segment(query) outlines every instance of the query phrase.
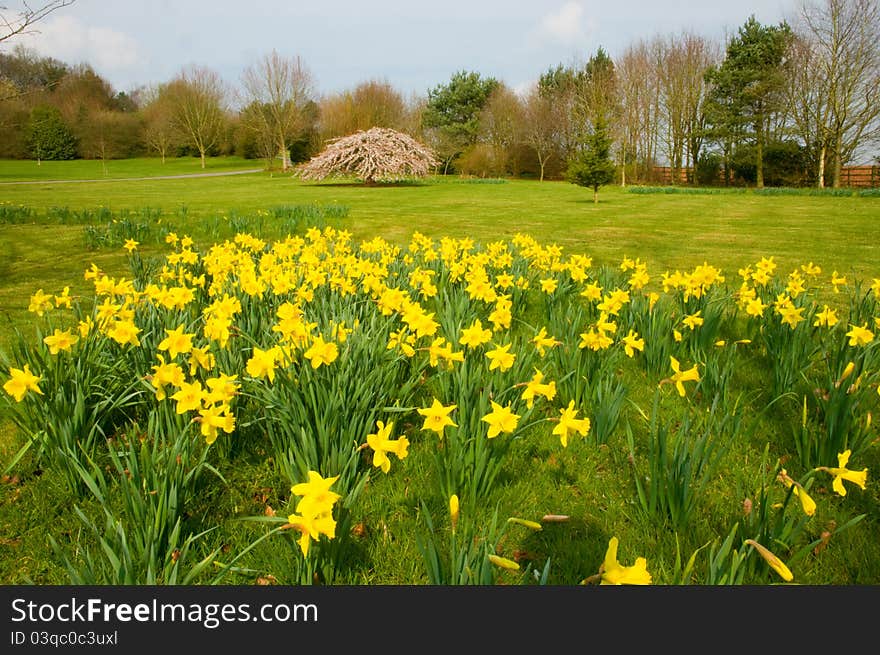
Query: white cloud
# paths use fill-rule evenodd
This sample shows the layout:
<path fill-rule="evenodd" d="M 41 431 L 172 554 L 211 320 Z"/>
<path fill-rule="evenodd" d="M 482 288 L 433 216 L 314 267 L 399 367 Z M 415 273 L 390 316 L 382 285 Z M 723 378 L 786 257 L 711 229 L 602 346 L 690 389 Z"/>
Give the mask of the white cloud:
<path fill-rule="evenodd" d="M 103 72 L 121 72 L 131 68 L 137 64 L 140 58 L 138 45 L 136 40 L 124 32 L 97 26 L 89 26 L 70 16 L 56 16 L 40 24 L 37 31 L 22 38 L 22 44 L 33 48 L 43 55 L 55 58 L 72 65 L 86 62 L 93 66 L 99 74 Z"/>
<path fill-rule="evenodd" d="M 586 12 L 583 2 L 571 0 L 567 2 L 554 11 L 544 15 L 534 33 L 534 37 L 541 41 L 570 46 L 580 43 L 595 29 L 594 23 L 586 17 Z"/>
<path fill-rule="evenodd" d="M 514 85 L 512 89 L 514 93 L 522 99 L 526 98 L 537 86 L 537 80 L 533 79 L 530 79 Z"/>

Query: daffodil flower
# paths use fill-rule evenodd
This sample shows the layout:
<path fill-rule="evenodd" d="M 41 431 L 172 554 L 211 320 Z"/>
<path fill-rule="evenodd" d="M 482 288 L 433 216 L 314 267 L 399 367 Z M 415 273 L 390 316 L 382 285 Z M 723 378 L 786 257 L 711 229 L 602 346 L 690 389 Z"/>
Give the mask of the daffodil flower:
<path fill-rule="evenodd" d="M 10 368 L 10 379 L 4 384 L 3 388 L 7 393 L 15 398 L 16 402 L 21 402 L 28 391 L 32 391 L 40 395 L 43 394 L 37 383 L 40 381 L 40 377 L 33 374 L 30 370 L 28 364 L 25 364 L 22 369 L 14 368 Z"/>
<path fill-rule="evenodd" d="M 431 407 L 427 408 L 418 408 L 418 413 L 425 417 L 422 429 L 435 431 L 442 437 L 445 427 L 448 426 L 458 427 L 448 415 L 458 406 L 454 404 L 444 407 L 435 397 Z"/>
<path fill-rule="evenodd" d="M 600 585 L 649 585 L 653 582 L 651 575 L 647 570 L 647 560 L 643 557 L 638 557 L 632 566 L 623 566 L 617 559 L 619 539 L 615 536 L 610 539 L 603 563 L 600 568 Z"/>
<path fill-rule="evenodd" d="M 487 415 L 483 416 L 481 420 L 489 424 L 489 428 L 487 437 L 491 439 L 502 433 L 514 433 L 520 416 L 512 412 L 510 405 L 502 406 L 494 401 L 490 401 L 493 411 Z"/>
<path fill-rule="evenodd" d="M 861 471 L 850 470 L 846 468 L 848 462 L 852 451 L 848 449 L 838 455 L 838 467 L 818 467 L 814 470 L 827 472 L 834 476 L 832 486 L 833 490 L 841 496 L 845 496 L 847 491 L 843 483 L 844 480 L 850 481 L 864 490 L 866 486 L 867 474 L 867 467 Z"/>

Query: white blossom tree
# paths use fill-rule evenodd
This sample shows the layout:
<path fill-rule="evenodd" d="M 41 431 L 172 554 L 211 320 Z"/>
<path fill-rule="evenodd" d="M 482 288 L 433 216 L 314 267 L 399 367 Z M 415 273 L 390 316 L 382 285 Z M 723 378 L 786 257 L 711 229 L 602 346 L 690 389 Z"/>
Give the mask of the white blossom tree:
<path fill-rule="evenodd" d="M 388 128 L 375 127 L 365 131 L 359 131 L 351 135 L 330 140 L 328 146 L 319 154 L 297 168 L 296 173 L 302 180 L 320 180 L 333 177 L 353 177 L 361 179 L 368 186 L 380 181 L 398 181 L 411 178 L 425 177 L 440 163 L 431 149 L 404 133 Z"/>

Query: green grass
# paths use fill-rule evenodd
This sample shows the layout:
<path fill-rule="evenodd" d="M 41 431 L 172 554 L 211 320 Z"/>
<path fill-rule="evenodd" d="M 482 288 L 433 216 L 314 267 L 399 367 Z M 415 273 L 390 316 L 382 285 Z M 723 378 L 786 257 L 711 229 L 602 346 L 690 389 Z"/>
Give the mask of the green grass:
<path fill-rule="evenodd" d="M 597 206 L 588 191 L 563 182 L 506 181 L 486 184 L 454 178 L 368 188 L 357 184 L 303 184 L 286 175 L 262 173 L 221 178 L 53 184 L 45 180 L 101 177 L 101 162 L 0 162 L 0 180 L 42 180 L 43 184 L 0 185 L 1 208 L 25 207 L 33 211 L 27 220 L 0 223 L 0 350 L 11 347 L 15 329 L 32 336 L 35 317 L 27 312 L 28 297 L 38 288 L 53 294 L 70 285 L 72 295 L 91 293 L 83 274 L 92 262 L 112 276 L 131 276 L 120 246 L 89 249 L 86 228 L 106 229 L 108 223 L 97 210 L 104 207 L 114 219 L 145 225 L 147 237 L 138 249 L 145 258 L 168 252 L 162 238 L 166 230 L 192 235 L 201 247 L 232 236 L 239 225 L 270 239 L 283 236 L 280 223 L 272 220 L 272 209 L 285 206 L 339 207 L 348 211 L 332 223 L 351 232 L 355 242 L 379 236 L 405 247 L 416 230 L 434 239 L 471 237 L 482 243 L 510 239 L 519 232 L 563 247 L 565 253 L 591 254 L 595 265 L 616 267 L 625 256 L 644 261 L 655 284 L 664 270 L 689 270 L 705 261 L 721 268 L 731 285 L 738 285 L 737 269 L 773 255 L 783 274 L 809 261 L 822 266 L 825 281 L 834 269 L 853 280 L 880 277 L 875 238 L 880 199 L 818 195 L 628 193 L 612 186 L 601 189 Z M 541 533 L 514 536 L 509 545 L 541 562 L 547 555 L 558 556 L 551 581 L 568 585 L 596 572 L 611 533 L 620 536 L 622 563 L 644 554 L 656 579 L 671 580 L 677 549 L 671 531 L 639 522 L 625 438 L 619 429 L 609 444 L 591 448 L 584 442 L 560 451 L 557 438 L 541 433 L 513 444 L 497 500 L 504 514 L 532 518 L 547 514 L 570 514 L 571 523 L 547 526 Z M 5 583 L 66 583 L 66 573 L 47 548 L 46 534 L 89 544 L 72 511 L 74 503 L 53 471 L 40 470 L 27 455 L 0 488 L 0 579 Z M 431 484 L 431 459 L 415 438 L 410 459 L 395 463 L 393 476 L 372 476 L 358 523 L 357 559 L 347 577 L 355 584 L 410 584 L 425 575 L 412 536 L 419 526 L 419 490 Z M 289 503 L 289 487 L 258 447 L 245 448 L 223 473 L 228 483 L 208 482 L 190 515 L 225 526 L 204 539 L 204 550 L 219 546 L 227 556 L 245 547 L 260 530 L 227 521 L 228 517 L 263 514 L 269 506 L 282 513 Z M 878 584 L 880 577 L 878 490 L 872 479 L 880 464 L 876 446 L 857 467 L 869 467 L 869 491 L 851 494 L 837 509 L 817 518 L 811 530 L 815 536 L 831 523 L 865 512 L 868 518 L 798 568 L 797 581 L 808 584 Z M 755 494 L 755 471 L 762 467 L 763 447 L 770 440 L 783 453 L 793 415 L 781 414 L 762 424 L 762 432 L 730 453 L 681 549 L 684 560 L 741 515 L 742 500 Z M 153 160 L 109 162 L 109 177 L 136 177 L 201 172 L 196 159 L 160 163 Z M 631 393 L 627 413 L 633 420 L 650 405 L 649 380 L 626 362 L 626 374 L 645 383 Z M 0 416 L 0 463 L 9 462 L 22 443 L 12 424 Z M 268 544 L 247 561 L 251 569 L 268 571 L 281 555 L 279 545 Z M 253 161 L 211 160 L 208 172 L 251 168 Z M 764 384 L 756 371 L 742 371 L 744 383 L 759 388 Z M 98 506 L 85 504 L 86 512 L 98 517 Z"/>
<path fill-rule="evenodd" d="M 219 157 L 206 159 L 206 168 L 202 170 L 200 159 L 196 157 L 168 157 L 163 165 L 161 159 L 145 158 L 97 160 L 47 161 L 0 160 L 0 182 L 13 181 L 88 180 L 97 180 L 189 174 L 213 173 L 228 171 L 260 169 L 265 167 L 264 162 L 235 157 Z"/>
<path fill-rule="evenodd" d="M 749 193 L 732 195 L 634 194 L 612 186 L 602 188 L 597 206 L 585 189 L 563 182 L 510 181 L 503 184 L 474 184 L 467 180 L 431 180 L 413 185 L 366 187 L 355 184 L 303 184 L 275 172 L 224 178 L 109 182 L 71 185 L 9 185 L 2 188 L 4 202 L 44 211 L 55 206 L 76 209 L 106 207 L 115 212 L 151 207 L 173 215 L 185 207 L 188 217 L 194 220 L 236 212 L 244 213 L 280 205 L 318 203 L 323 205 L 337 203 L 350 207 L 349 227 L 357 240 L 378 234 L 394 242 L 405 243 L 416 229 L 430 236 L 472 237 L 481 240 L 508 239 L 519 231 L 565 247 L 567 252 L 586 252 L 601 262 L 618 262 L 625 254 L 649 262 L 651 272 L 690 267 L 707 261 L 732 273 L 741 266 L 773 254 L 782 268 L 791 268 L 811 260 L 827 269 L 864 276 L 875 273 L 873 228 L 880 209 L 877 198 L 810 196 L 772 196 Z M 15 166 L 7 162 L 9 176 L 25 176 L 28 163 L 17 162 Z M 76 167 L 98 163 L 71 162 Z"/>

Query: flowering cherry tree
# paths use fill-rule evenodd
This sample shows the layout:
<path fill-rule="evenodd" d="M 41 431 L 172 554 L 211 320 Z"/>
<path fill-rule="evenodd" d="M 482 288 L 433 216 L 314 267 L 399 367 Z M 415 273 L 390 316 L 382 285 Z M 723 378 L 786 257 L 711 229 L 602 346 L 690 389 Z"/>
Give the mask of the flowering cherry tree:
<path fill-rule="evenodd" d="M 410 178 L 425 176 L 440 163 L 431 150 L 408 135 L 389 128 L 374 128 L 331 140 L 323 152 L 298 167 L 296 174 L 303 180 L 321 180 L 326 178 L 351 176 L 361 179 L 368 185 L 380 181 L 397 181 Z"/>

